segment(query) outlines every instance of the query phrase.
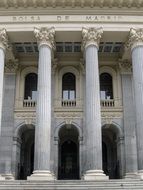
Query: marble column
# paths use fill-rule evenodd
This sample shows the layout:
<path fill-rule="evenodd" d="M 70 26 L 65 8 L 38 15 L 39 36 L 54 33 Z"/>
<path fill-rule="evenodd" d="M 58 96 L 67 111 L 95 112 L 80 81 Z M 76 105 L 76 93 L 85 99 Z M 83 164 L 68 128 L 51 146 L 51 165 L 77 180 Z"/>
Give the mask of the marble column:
<path fill-rule="evenodd" d="M 83 42 L 83 46 L 85 50 L 86 68 L 86 111 L 85 109 L 86 115 L 86 128 L 87 134 L 86 139 L 87 137 L 87 170 L 84 176 L 85 181 L 86 180 L 97 180 L 108 179 L 103 172 L 102 167 L 102 141 L 101 136 L 102 138 L 101 131 L 101 118 L 100 99 L 99 80 L 98 49 L 99 44 L 102 33 L 103 33 L 101 28 L 96 29 L 94 28 L 88 28 L 90 29 L 83 28 L 82 32 Z"/>
<path fill-rule="evenodd" d="M 127 44 L 127 46 L 131 48 L 132 63 L 133 71 L 134 92 L 135 100 L 136 122 L 136 127 L 137 141 L 137 145 L 138 163 L 138 171 L 141 178 L 142 180 L 143 178 L 143 29 L 133 29 L 133 27 L 130 31 L 129 38 Z"/>
<path fill-rule="evenodd" d="M 131 63 L 126 60 L 121 60 L 120 59 L 119 64 L 121 75 L 122 85 L 123 103 L 123 115 L 124 129 L 124 133 L 125 151 L 125 178 L 130 178 L 135 179 L 137 176 L 138 169 L 137 162 L 137 156 L 136 139 L 135 122 L 136 116 L 135 118 L 134 100 L 133 96 L 132 71 L 131 67 L 132 69 Z"/>
<path fill-rule="evenodd" d="M 0 29 L 0 137 L 1 135 L 2 116 L 2 112 L 3 96 L 3 90 L 4 74 L 4 66 L 5 56 L 5 52 L 8 47 L 8 37 L 6 33 L 6 30 L 4 29 Z M 4 180 L 5 178 L 0 175 L 0 180 Z"/>
<path fill-rule="evenodd" d="M 50 164 L 51 142 L 51 53 L 52 49 L 54 46 L 54 37 L 55 33 L 54 28 L 40 28 L 42 29 L 35 28 L 34 33 L 36 38 L 38 42 L 39 53 L 38 74 L 38 90 L 37 105 L 36 120 L 35 141 L 35 151 L 34 170 L 33 175 L 28 178 L 30 180 L 55 180 L 54 176 L 50 170 Z"/>

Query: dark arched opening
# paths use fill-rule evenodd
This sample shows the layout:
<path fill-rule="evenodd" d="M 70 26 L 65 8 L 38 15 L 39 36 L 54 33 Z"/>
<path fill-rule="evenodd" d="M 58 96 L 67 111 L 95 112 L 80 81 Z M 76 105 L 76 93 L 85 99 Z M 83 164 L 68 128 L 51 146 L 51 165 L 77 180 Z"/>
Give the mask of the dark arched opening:
<path fill-rule="evenodd" d="M 37 96 L 37 74 L 33 73 L 28 73 L 30 74 L 26 75 L 25 80 L 25 88 L 24 95 L 24 99 L 29 99 L 36 100 Z"/>
<path fill-rule="evenodd" d="M 23 180 L 28 178 L 26 177 L 29 176 L 32 174 L 34 167 L 34 135 L 35 137 L 34 133 L 35 133 L 34 129 L 28 129 L 24 131 L 23 132 L 21 135 L 21 142 L 20 157 L 20 161 L 18 173 L 18 178 Z"/>
<path fill-rule="evenodd" d="M 62 96 L 63 100 L 74 100 L 76 97 L 76 79 L 74 74 L 70 73 L 67 73 L 63 75 L 62 82 Z"/>
<path fill-rule="evenodd" d="M 78 137 L 79 135 L 77 129 L 73 126 L 66 125 L 60 130 L 59 135 L 59 156 L 58 179 L 79 179 L 79 146 Z"/>
<path fill-rule="evenodd" d="M 110 179 L 118 179 L 120 178 L 119 161 L 117 154 L 117 135 L 115 131 L 114 131 L 112 127 L 106 127 L 106 126 L 102 128 L 102 156 L 103 170 L 105 174 L 109 176 Z"/>
<path fill-rule="evenodd" d="M 100 94 L 101 100 L 108 99 L 113 99 L 113 91 L 112 76 L 110 74 L 106 73 L 102 73 L 100 76 Z"/>

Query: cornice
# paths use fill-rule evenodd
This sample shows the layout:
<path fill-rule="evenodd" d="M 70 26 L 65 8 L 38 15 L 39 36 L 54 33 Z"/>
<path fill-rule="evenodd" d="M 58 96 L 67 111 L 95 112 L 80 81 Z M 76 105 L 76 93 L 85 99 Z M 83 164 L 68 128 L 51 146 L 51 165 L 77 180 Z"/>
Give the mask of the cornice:
<path fill-rule="evenodd" d="M 68 7 L 73 8 L 79 7 L 82 8 L 87 7 L 92 8 L 97 7 L 102 8 L 106 7 L 111 8 L 115 7 L 118 8 L 142 8 L 143 6 L 143 0 L 101 0 L 103 1 L 95 0 L 39 0 L 41 1 L 37 0 L 1 0 L 0 3 L 0 8 L 8 9 L 10 8 L 14 8 L 16 9 L 21 8 L 25 8 L 32 7 L 36 9 L 37 8 L 42 7 L 40 8 L 53 7 L 53 8 L 60 7 L 64 8 Z"/>

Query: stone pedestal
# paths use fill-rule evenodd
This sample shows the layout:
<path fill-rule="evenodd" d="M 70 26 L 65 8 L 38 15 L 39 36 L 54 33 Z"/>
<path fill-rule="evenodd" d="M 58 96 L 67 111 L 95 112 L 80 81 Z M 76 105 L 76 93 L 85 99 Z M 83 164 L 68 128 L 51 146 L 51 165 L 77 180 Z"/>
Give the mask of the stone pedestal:
<path fill-rule="evenodd" d="M 89 29 L 83 29 L 83 45 L 85 49 L 86 67 L 86 125 L 87 137 L 86 135 L 87 141 L 87 170 L 84 176 L 85 181 L 86 180 L 98 180 L 107 179 L 107 178 L 104 173 L 103 175 L 102 166 L 102 149 L 101 128 L 101 117 L 100 100 L 99 79 L 98 58 L 98 47 L 99 41 L 101 37 L 102 31 L 101 29 L 97 29 L 91 28 Z"/>
<path fill-rule="evenodd" d="M 34 171 L 32 176 L 28 177 L 28 180 L 53 180 L 55 179 L 53 174 L 51 173 L 50 168 L 50 163 L 51 141 L 51 50 L 53 46 L 54 34 L 54 30 L 52 29 L 43 28 L 39 29 L 35 29 L 35 36 L 38 40 L 39 54 L 38 76 L 38 95 L 37 100 L 36 121 L 35 142 L 35 152 L 34 167 Z"/>

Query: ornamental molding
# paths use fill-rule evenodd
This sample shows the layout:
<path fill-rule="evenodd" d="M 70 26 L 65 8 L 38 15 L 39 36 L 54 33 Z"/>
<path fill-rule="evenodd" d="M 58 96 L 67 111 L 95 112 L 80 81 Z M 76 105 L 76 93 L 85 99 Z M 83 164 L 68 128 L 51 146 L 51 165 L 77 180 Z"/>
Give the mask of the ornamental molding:
<path fill-rule="evenodd" d="M 123 116 L 123 112 L 115 112 L 111 111 L 113 112 L 101 112 L 101 116 L 102 120 L 109 120 L 107 119 L 111 120 L 109 119 L 122 118 Z"/>
<path fill-rule="evenodd" d="M 143 7 L 142 0 L 135 1 L 133 0 L 102 0 L 98 1 L 92 0 L 50 0 L 52 1 L 46 0 L 40 0 L 42 1 L 36 0 L 15 0 L 11 1 L 5 0 L 1 0 L 1 4 L 0 7 L 3 8 L 7 9 L 10 8 L 16 8 L 14 9 L 21 8 L 26 8 L 31 7 L 35 8 L 35 9 L 39 7 L 43 8 L 50 7 L 54 8 L 59 7 L 65 8 L 68 7 L 73 7 L 71 8 L 79 7 L 81 8 L 88 7 L 92 8 L 97 7 L 101 8 L 105 7 L 105 8 L 109 7 L 110 8 L 114 7 L 119 8 L 123 7 L 130 8 L 134 7 L 135 8 L 141 8 Z"/>
<path fill-rule="evenodd" d="M 83 28 L 82 31 L 82 42 L 83 48 L 85 48 L 90 45 L 94 45 L 98 47 L 99 47 L 100 41 L 101 38 L 103 33 L 103 29 L 101 27 L 99 28 Z"/>
<path fill-rule="evenodd" d="M 83 75 L 85 75 L 85 69 L 86 71 L 85 67 L 85 64 L 83 59 L 80 59 L 79 66 L 81 70 Z"/>
<path fill-rule="evenodd" d="M 6 30 L 7 29 L 3 28 L 1 29 L 0 30 L 0 48 L 4 49 L 4 50 L 9 48 L 8 39 L 7 32 L 6 34 Z"/>
<path fill-rule="evenodd" d="M 130 31 L 127 41 L 125 45 L 129 50 L 130 47 L 132 51 L 134 48 L 138 46 L 143 45 L 143 28 L 136 29 L 132 28 L 131 27 Z"/>
<path fill-rule="evenodd" d="M 15 118 L 21 119 L 25 119 L 26 121 L 28 118 L 28 122 L 30 118 L 30 121 L 32 118 L 32 121 L 35 121 L 36 117 L 36 112 L 35 111 L 31 112 L 24 112 L 18 111 L 20 112 L 16 111 L 15 116 Z"/>
<path fill-rule="evenodd" d="M 38 46 L 41 47 L 39 46 L 46 44 L 44 45 L 48 45 L 52 50 L 52 48 L 55 49 L 55 31 L 54 27 L 48 28 L 44 27 L 40 28 L 36 28 L 35 26 L 34 31 L 35 38 L 37 39 Z"/>
<path fill-rule="evenodd" d="M 119 60 L 119 67 L 121 74 L 131 74 L 132 72 L 132 65 L 130 61 L 128 60 Z"/>
<path fill-rule="evenodd" d="M 68 113 L 64 112 L 60 112 L 62 113 L 55 113 L 55 118 L 62 118 L 63 120 L 63 118 L 67 121 L 71 121 L 71 119 L 80 118 L 84 117 L 83 116 L 83 114 L 82 113 L 74 112 L 66 112 Z"/>
<path fill-rule="evenodd" d="M 18 67 L 18 60 L 17 59 L 15 60 L 8 60 L 5 64 L 5 73 L 15 73 L 17 71 Z"/>
<path fill-rule="evenodd" d="M 52 62 L 52 73 L 54 76 L 56 72 L 58 67 L 58 59 L 54 59 Z"/>

